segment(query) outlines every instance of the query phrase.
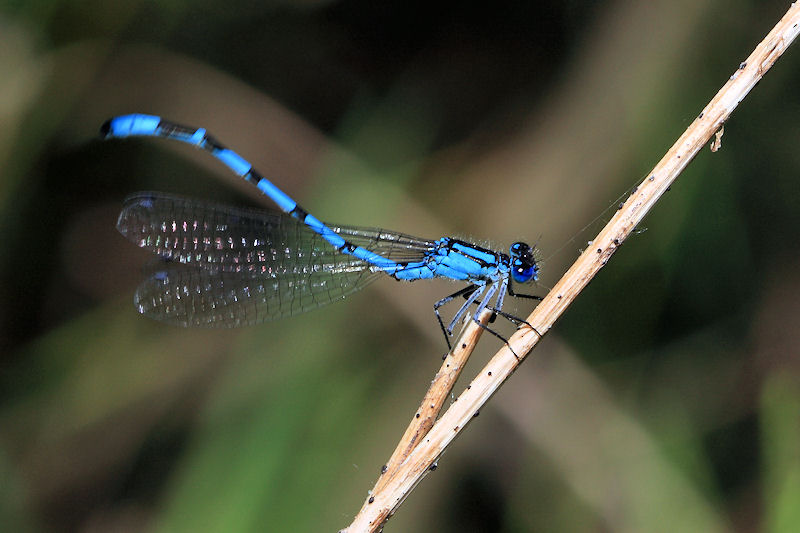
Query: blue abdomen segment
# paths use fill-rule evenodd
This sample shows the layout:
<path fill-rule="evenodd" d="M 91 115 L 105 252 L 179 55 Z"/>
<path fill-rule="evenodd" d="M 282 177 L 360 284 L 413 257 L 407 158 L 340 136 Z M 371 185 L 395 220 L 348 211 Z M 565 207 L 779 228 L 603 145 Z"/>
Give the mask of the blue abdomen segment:
<path fill-rule="evenodd" d="M 265 179 L 262 179 L 256 184 L 259 189 L 277 204 L 284 212 L 291 213 L 297 206 L 296 202 L 269 181 Z"/>
<path fill-rule="evenodd" d="M 161 121 L 160 117 L 148 115 L 135 114 L 116 117 L 107 121 L 101 128 L 101 134 L 105 137 L 118 137 L 122 138 L 130 136 L 150 136 L 157 135 L 156 132 Z"/>
<path fill-rule="evenodd" d="M 238 176 L 245 176 L 252 169 L 252 165 L 242 157 L 235 152 L 229 149 L 221 149 L 214 152 L 215 157 L 216 157 L 235 172 Z"/>

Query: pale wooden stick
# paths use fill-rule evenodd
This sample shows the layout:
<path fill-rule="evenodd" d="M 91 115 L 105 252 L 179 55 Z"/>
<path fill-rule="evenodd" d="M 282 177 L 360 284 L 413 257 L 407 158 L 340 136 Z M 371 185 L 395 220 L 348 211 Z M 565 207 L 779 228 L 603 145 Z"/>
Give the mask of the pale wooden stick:
<path fill-rule="evenodd" d="M 492 314 L 490 310 L 484 309 L 477 322 L 470 319 L 459 335 L 453 349 L 445 357 L 442 365 L 433 380 L 424 398 L 390 459 L 382 469 L 380 477 L 365 503 L 365 507 L 371 504 L 372 495 L 380 492 L 394 476 L 398 467 L 408 456 L 433 426 L 437 417 L 482 334 Z"/>
<path fill-rule="evenodd" d="M 498 352 L 399 467 L 395 475 L 374 494 L 344 532 L 350 533 L 378 531 L 430 469 L 446 448 L 514 370 L 540 339 L 538 332 L 546 333 L 577 296 L 606 263 L 693 158 L 722 126 L 736 107 L 795 39 L 800 31 L 800 4 L 795 1 L 780 21 L 745 61 L 741 63 L 731 77 L 640 185 L 636 188 L 614 216 L 527 319 L 537 330 L 523 325 Z"/>

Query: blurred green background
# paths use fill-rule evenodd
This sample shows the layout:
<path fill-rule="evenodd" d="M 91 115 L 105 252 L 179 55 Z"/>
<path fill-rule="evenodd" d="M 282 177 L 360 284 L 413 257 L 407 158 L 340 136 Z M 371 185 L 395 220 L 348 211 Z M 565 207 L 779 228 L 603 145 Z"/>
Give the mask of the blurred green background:
<path fill-rule="evenodd" d="M 139 317 L 130 300 L 148 256 L 115 233 L 114 222 L 124 196 L 148 188 L 242 205 L 270 205 L 205 154 L 164 141 L 99 142 L 96 135 L 102 121 L 119 113 L 146 112 L 209 129 L 323 220 L 387 227 L 427 237 L 456 235 L 503 247 L 518 239 L 537 242 L 544 256 L 542 295 L 613 211 L 603 211 L 646 173 L 787 9 L 788 2 L 744 0 L 497 3 L 440 2 L 44 1 L 0 3 L 0 354 L 0 531 L 337 531 L 357 512 L 438 366 L 444 347 L 430 305 L 456 288 L 446 282 L 403 284 L 383 279 L 347 302 L 277 323 L 231 331 L 179 330 Z M 648 231 L 631 239 L 405 503 L 385 531 L 489 532 L 640 531 L 800 531 L 800 313 L 800 148 L 800 51 L 791 48 L 727 122 L 721 152 L 702 151 L 645 222 Z M 486 337 L 466 375 L 472 375 L 500 343 Z"/>

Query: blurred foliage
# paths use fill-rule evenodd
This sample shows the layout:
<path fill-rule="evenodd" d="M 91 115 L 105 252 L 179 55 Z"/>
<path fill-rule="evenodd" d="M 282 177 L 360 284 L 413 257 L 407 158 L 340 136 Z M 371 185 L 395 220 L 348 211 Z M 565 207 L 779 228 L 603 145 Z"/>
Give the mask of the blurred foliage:
<path fill-rule="evenodd" d="M 210 130 L 324 220 L 389 227 L 423 236 L 460 235 L 498 246 L 520 239 L 538 243 L 544 259 L 543 293 L 612 214 L 620 196 L 642 178 L 788 7 L 775 1 L 466 3 L 460 2 L 121 2 L 39 0 L 0 3 L 0 226 L 5 244 L 0 259 L 0 380 L 0 528 L 4 531 L 332 531 L 345 526 L 361 504 L 437 367 L 443 344 L 429 306 L 453 287 L 445 282 L 403 285 L 385 280 L 342 303 L 297 318 L 238 331 L 182 331 L 138 317 L 129 301 L 148 257 L 116 234 L 113 223 L 125 194 L 154 189 L 238 204 L 268 204 L 201 154 L 158 141 L 98 142 L 95 133 L 105 118 L 130 111 L 153 113 Z M 603 272 L 387 525 L 386 531 L 800 531 L 800 383 L 798 379 L 800 166 L 800 54 L 791 48 L 727 123 L 721 152 L 703 151 Z M 494 339 L 484 339 L 479 361 L 498 346 Z"/>

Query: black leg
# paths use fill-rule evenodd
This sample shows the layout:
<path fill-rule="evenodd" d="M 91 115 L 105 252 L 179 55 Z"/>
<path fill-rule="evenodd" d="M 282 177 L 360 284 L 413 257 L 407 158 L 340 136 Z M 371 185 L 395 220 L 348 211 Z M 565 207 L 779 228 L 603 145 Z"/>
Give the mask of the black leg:
<path fill-rule="evenodd" d="M 520 360 L 519 357 L 510 345 L 507 339 L 497 332 L 486 325 L 484 325 L 473 318 L 476 323 L 486 331 L 490 333 L 502 341 L 503 343 L 509 347 L 509 349 L 518 361 Z"/>
<path fill-rule="evenodd" d="M 532 295 L 519 293 L 515 293 L 509 285 L 508 291 L 509 295 L 518 298 L 522 298 L 533 299 L 538 301 L 542 301 L 543 297 L 536 295 Z"/>
<path fill-rule="evenodd" d="M 507 346 L 517 360 L 520 361 L 518 354 L 513 349 L 508 342 L 508 339 L 504 337 L 494 330 L 486 325 L 481 324 L 478 320 L 479 315 L 485 308 L 492 312 L 491 317 L 494 319 L 498 315 L 497 311 L 501 309 L 506 288 L 505 281 L 499 283 L 499 292 L 498 285 L 493 284 L 483 297 L 483 302 L 478 301 L 476 313 L 473 316 L 473 320 L 486 331 L 498 338 Z M 495 292 L 497 292 L 497 296 L 494 307 L 488 305 Z"/>
<path fill-rule="evenodd" d="M 513 282 L 511 278 L 509 278 L 508 291 L 508 295 L 519 298 L 525 298 L 537 300 L 539 301 L 543 300 L 543 297 L 536 295 L 523 294 L 514 292 L 513 287 Z"/>
<path fill-rule="evenodd" d="M 543 337 L 540 332 L 527 321 L 519 317 L 510 314 L 498 309 L 495 307 L 487 306 L 488 309 L 493 312 L 493 316 L 499 315 L 513 323 L 518 326 L 524 324 L 531 328 L 540 338 L 544 338 Z M 480 305 L 481 301 L 477 300 L 473 303 Z M 530 296 L 540 300 L 540 297 Z M 517 295 L 525 297 L 530 295 Z M 491 319 L 490 323 L 494 321 Z M 505 340 L 502 336 L 501 339 Z"/>
<path fill-rule="evenodd" d="M 449 351 L 453 349 L 450 340 L 452 333 L 445 325 L 439 312 L 439 308 L 457 298 L 462 297 L 468 300 L 482 286 L 470 285 L 459 290 L 454 293 L 439 300 L 433 306 L 436 317 L 445 338 Z M 531 328 L 541 339 L 543 337 L 539 331 L 525 320 L 505 312 L 495 307 L 487 306 L 485 307 L 493 312 L 489 322 L 493 323 L 498 315 L 508 320 L 518 326 L 524 324 Z M 540 301 L 544 298 L 537 295 L 521 294 L 513 292 L 510 283 L 508 289 L 508 294 L 514 297 L 532 299 Z M 477 322 L 481 327 L 508 345 L 508 340 L 496 331 L 486 325 L 481 324 L 473 316 L 473 320 Z M 481 299 L 475 299 L 472 303 L 481 306 Z M 517 359 L 520 359 L 509 344 L 509 348 Z M 463 306 L 457 314 L 458 315 L 463 314 Z M 454 321 L 458 319 L 458 316 L 454 316 Z"/>
<path fill-rule="evenodd" d="M 469 311 L 470 306 L 483 295 L 487 287 L 486 285 L 477 285 L 475 291 L 467 295 L 466 300 L 456 312 L 446 329 L 447 329 L 448 334 L 452 335 L 453 330 L 458 322 L 462 320 L 463 318 Z"/>
<path fill-rule="evenodd" d="M 497 309 L 492 309 L 493 312 L 505 318 L 511 322 L 518 326 L 522 324 L 526 325 L 531 329 L 538 335 L 540 339 L 544 337 L 540 333 L 535 327 L 533 327 L 530 323 L 523 319 Z"/>
<path fill-rule="evenodd" d="M 460 296 L 467 298 L 479 287 L 475 285 L 469 285 L 442 299 L 436 302 L 433 306 L 434 311 L 446 341 L 448 347 L 448 351 L 452 351 L 452 346 L 450 342 L 448 333 L 439 312 L 439 308 L 456 298 Z"/>

